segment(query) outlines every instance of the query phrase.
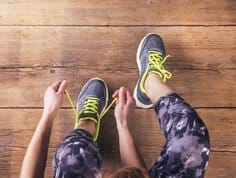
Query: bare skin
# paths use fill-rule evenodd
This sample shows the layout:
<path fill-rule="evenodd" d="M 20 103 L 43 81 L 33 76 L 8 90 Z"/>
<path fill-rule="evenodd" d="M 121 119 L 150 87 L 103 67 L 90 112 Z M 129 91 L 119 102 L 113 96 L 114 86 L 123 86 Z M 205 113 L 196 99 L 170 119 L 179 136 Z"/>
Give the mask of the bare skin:
<path fill-rule="evenodd" d="M 47 88 L 44 98 L 44 109 L 40 120 L 33 136 L 26 152 L 22 165 L 20 177 L 39 178 L 44 177 L 45 165 L 46 165 L 47 155 L 52 126 L 57 113 L 61 106 L 63 101 L 63 96 L 66 86 L 66 81 L 57 81 Z M 119 138 L 119 143 L 121 159 L 122 165 L 126 167 L 135 167 L 147 171 L 146 167 L 136 147 L 134 142 L 133 137 L 130 131 L 130 122 L 132 122 L 132 112 L 135 106 L 135 101 L 128 90 L 122 87 L 114 92 L 113 97 L 118 99 L 114 112 L 116 120 L 117 127 Z M 145 88 L 147 92 L 147 96 L 151 99 L 152 103 L 156 103 L 160 97 L 172 92 L 172 90 L 165 84 L 162 81 L 158 76 L 154 74 L 150 74 L 147 78 L 145 84 Z M 80 128 L 86 130 L 94 136 L 95 130 L 95 123 L 91 121 L 87 120 L 88 121 L 81 121 L 76 128 Z"/>
<path fill-rule="evenodd" d="M 132 121 L 132 112 L 134 108 L 135 104 L 135 101 L 133 97 L 132 97 L 127 89 L 123 87 L 120 88 L 120 89 L 116 91 L 113 95 L 113 97 L 118 98 L 118 103 L 115 108 L 115 115 L 118 132 L 119 138 L 120 151 L 121 159 L 123 166 L 128 167 L 134 167 L 147 171 L 147 169 L 142 158 L 141 157 L 134 143 L 129 127 L 130 122 L 134 122 L 136 121 Z M 155 106 L 160 97 L 173 92 L 159 77 L 158 75 L 154 74 L 149 74 L 145 82 L 145 86 L 144 86 L 147 92 L 147 95 Z"/>
<path fill-rule="evenodd" d="M 133 137 L 130 131 L 130 123 L 135 121 L 132 121 L 132 113 L 134 109 L 135 105 L 135 101 L 128 90 L 126 88 L 122 87 L 116 91 L 113 95 L 113 97 L 118 99 L 118 101 L 115 107 L 115 111 L 114 111 L 118 133 L 119 139 L 119 146 L 120 150 L 121 162 L 124 167 L 135 167 L 145 171 L 147 171 L 147 169 L 143 160 L 138 151 L 134 142 Z"/>
<path fill-rule="evenodd" d="M 158 75 L 154 74 L 149 74 L 144 84 L 144 88 L 146 89 L 147 95 L 150 99 L 154 105 L 155 105 L 161 96 L 164 96 L 168 94 L 173 92 L 172 89 L 171 89 L 162 81 Z"/>
<path fill-rule="evenodd" d="M 82 129 L 88 131 L 93 137 L 95 133 L 95 131 L 96 126 L 95 122 L 94 122 L 90 120 L 84 120 L 79 122 L 77 127 L 75 128 L 78 129 Z"/>
<path fill-rule="evenodd" d="M 121 161 L 123 166 L 126 167 L 136 167 L 143 170 L 147 171 L 146 167 L 136 147 L 134 142 L 133 137 L 130 131 L 129 125 L 131 121 L 132 115 L 133 110 L 135 106 L 135 101 L 128 90 L 126 88 L 122 87 L 121 88 L 115 91 L 113 95 L 113 97 L 118 99 L 115 109 L 114 113 L 115 115 L 118 133 L 119 137 L 120 149 Z M 93 135 L 94 135 L 95 131 L 95 123 L 89 120 L 85 120 L 80 122 L 79 123 L 77 127 L 78 128 L 83 129 L 89 132 Z"/>
<path fill-rule="evenodd" d="M 136 167 L 146 171 L 147 170 L 145 165 L 140 155 L 139 154 L 130 131 L 129 124 L 131 121 L 132 116 L 132 112 L 135 106 L 135 101 L 134 99 L 126 88 L 122 87 L 114 92 L 113 97 L 118 99 L 115 109 L 114 113 L 115 115 L 118 132 L 119 137 L 120 149 L 121 161 L 123 166 L 128 167 Z M 77 127 L 78 128 L 83 129 L 89 132 L 93 135 L 94 135 L 95 131 L 95 123 L 89 120 L 85 120 L 80 122 L 79 123 Z"/>
<path fill-rule="evenodd" d="M 29 145 L 24 158 L 21 170 L 20 177 L 23 178 L 40 178 L 44 177 L 44 172 L 46 164 L 48 148 L 51 132 L 52 127 L 54 120 L 55 117 L 62 104 L 63 100 L 63 94 L 65 90 L 66 85 L 66 81 L 57 81 L 47 88 L 47 89 L 44 96 L 44 107 L 41 119 L 40 120 L 32 138 Z"/>

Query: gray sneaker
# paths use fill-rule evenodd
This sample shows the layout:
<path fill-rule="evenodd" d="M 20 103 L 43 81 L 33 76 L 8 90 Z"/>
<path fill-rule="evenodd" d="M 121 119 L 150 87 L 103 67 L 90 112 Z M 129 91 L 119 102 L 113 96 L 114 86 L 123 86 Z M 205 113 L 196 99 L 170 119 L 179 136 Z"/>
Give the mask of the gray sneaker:
<path fill-rule="evenodd" d="M 108 104 L 108 99 L 109 97 L 107 84 L 101 79 L 97 78 L 93 78 L 86 82 L 86 83 L 81 90 L 78 97 L 77 108 L 78 113 L 79 113 L 78 117 L 78 121 L 87 120 L 91 120 L 95 122 L 96 124 L 96 131 L 94 136 L 94 140 L 96 141 L 98 136 L 100 125 L 101 115 L 104 111 L 106 108 Z"/>
<path fill-rule="evenodd" d="M 171 73 L 165 70 L 163 65 L 168 56 L 165 56 L 165 50 L 163 41 L 159 35 L 150 33 L 145 36 L 140 43 L 137 52 L 136 60 L 138 65 L 139 73 L 139 77 L 136 85 L 134 90 L 134 94 L 133 95 L 136 100 L 136 103 L 138 107 L 145 108 L 149 108 L 153 106 L 152 102 L 151 101 L 146 94 L 146 91 L 144 87 L 144 84 L 148 74 L 153 73 L 158 75 L 164 82 L 171 77 Z"/>

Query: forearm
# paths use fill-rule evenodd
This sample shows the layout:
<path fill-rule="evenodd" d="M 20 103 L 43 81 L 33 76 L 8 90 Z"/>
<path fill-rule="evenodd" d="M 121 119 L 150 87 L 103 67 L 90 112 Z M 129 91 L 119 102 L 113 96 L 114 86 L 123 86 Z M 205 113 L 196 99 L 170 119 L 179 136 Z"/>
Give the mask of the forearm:
<path fill-rule="evenodd" d="M 50 116 L 46 114 L 43 114 L 40 120 L 26 152 L 23 163 L 20 177 L 35 178 L 40 178 L 44 176 L 44 172 L 47 158 L 47 155 L 49 143 L 51 132 L 53 122 L 53 118 L 50 118 Z"/>
<path fill-rule="evenodd" d="M 140 155 L 136 147 L 131 133 L 129 129 L 126 125 L 118 125 L 118 131 L 119 141 L 120 153 L 122 165 L 129 167 L 135 167 L 144 170 L 146 170 L 146 167 L 143 160 Z"/>

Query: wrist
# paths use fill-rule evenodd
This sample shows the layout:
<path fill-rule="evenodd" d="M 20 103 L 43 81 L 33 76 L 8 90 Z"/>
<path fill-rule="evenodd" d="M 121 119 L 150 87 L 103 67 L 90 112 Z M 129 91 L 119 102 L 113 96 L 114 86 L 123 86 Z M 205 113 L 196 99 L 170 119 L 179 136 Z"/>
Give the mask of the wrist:
<path fill-rule="evenodd" d="M 129 130 L 129 126 L 127 121 L 117 121 L 116 123 L 118 131 L 127 130 Z"/>
<path fill-rule="evenodd" d="M 52 112 L 50 112 L 44 109 L 42 114 L 42 118 L 47 119 L 53 120 L 55 116 L 56 115 Z"/>

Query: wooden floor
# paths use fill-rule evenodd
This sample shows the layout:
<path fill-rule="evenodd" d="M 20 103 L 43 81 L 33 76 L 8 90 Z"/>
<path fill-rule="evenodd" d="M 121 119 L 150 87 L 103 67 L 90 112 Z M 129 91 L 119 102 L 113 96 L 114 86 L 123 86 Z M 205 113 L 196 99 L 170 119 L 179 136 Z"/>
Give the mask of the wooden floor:
<path fill-rule="evenodd" d="M 236 176 L 236 37 L 236 0 L 167 0 L 116 0 L 90 1 L 84 0 L 76 1 L 36 0 L 32 1 L 24 0 L 2 0 L 0 4 L 0 113 L 0 177 L 18 177 L 23 157 L 27 147 L 41 114 L 43 103 L 43 95 L 46 87 L 55 80 L 64 79 L 68 80 L 68 89 L 75 100 L 84 82 L 92 77 L 100 77 L 107 81 L 111 93 L 117 88 L 123 85 L 133 90 L 138 74 L 135 58 L 137 47 L 141 39 L 146 33 L 153 32 L 160 34 L 164 40 L 167 53 L 173 56 L 166 64 L 166 68 L 173 72 L 173 78 L 167 83 L 189 102 L 199 112 L 209 129 L 211 140 L 211 151 L 209 164 L 206 174 L 206 178 L 213 178 L 217 177 L 231 178 Z M 136 142 L 149 168 L 153 164 L 162 147 L 164 140 L 155 117 L 153 110 L 135 109 L 135 122 L 132 127 Z M 119 167 L 119 154 L 117 136 L 113 113 L 112 109 L 102 122 L 102 127 L 99 142 L 104 161 L 104 167 Z M 63 108 L 57 116 L 52 135 L 45 177 L 52 177 L 51 160 L 59 142 L 73 127 L 73 113 L 69 108 L 69 104 L 65 100 Z"/>

